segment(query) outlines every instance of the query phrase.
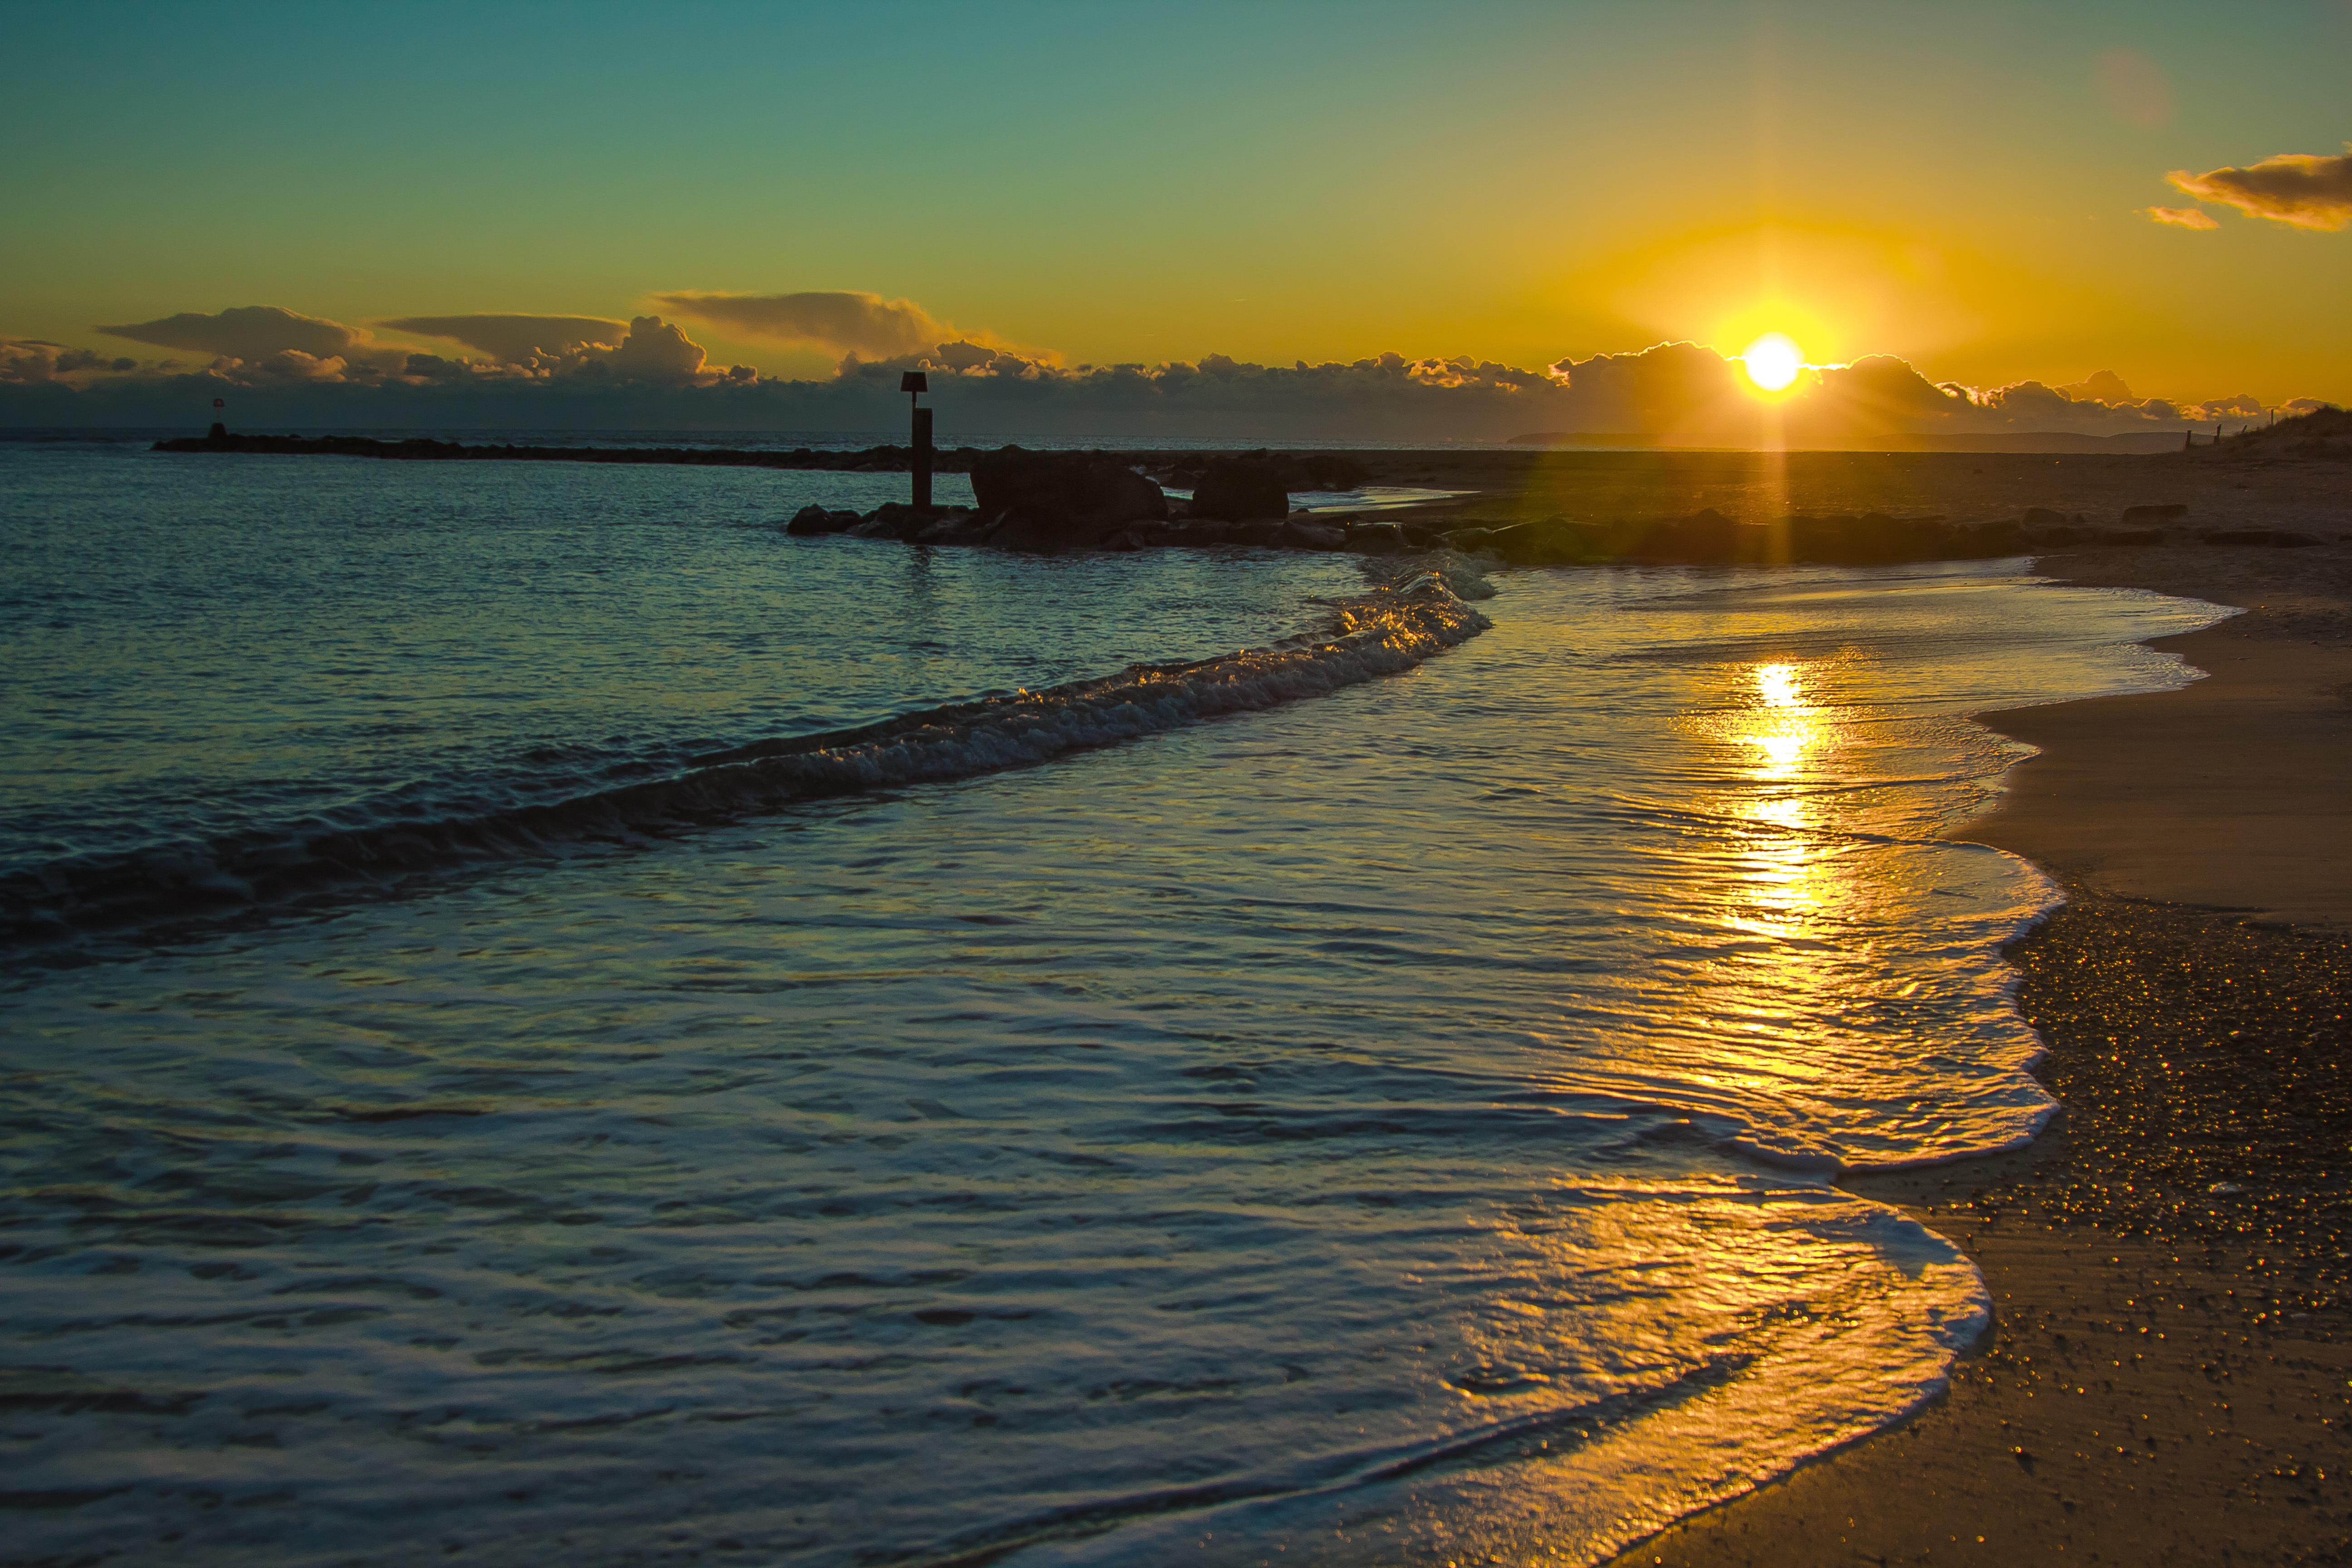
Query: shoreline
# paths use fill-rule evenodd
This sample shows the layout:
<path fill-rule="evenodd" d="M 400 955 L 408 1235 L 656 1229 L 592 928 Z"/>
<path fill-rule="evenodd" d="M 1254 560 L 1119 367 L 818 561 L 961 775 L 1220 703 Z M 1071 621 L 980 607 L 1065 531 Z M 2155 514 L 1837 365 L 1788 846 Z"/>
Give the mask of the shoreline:
<path fill-rule="evenodd" d="M 2006 953 L 2021 973 L 2018 1005 L 2049 1047 L 2034 1074 L 2062 1103 L 2049 1129 L 2028 1148 L 1920 1170 L 1846 1177 L 1841 1187 L 1895 1205 L 1958 1245 L 1985 1275 L 1994 1326 L 1955 1367 L 1948 1395 L 1912 1417 L 1637 1544 L 1615 1563 L 1702 1567 L 1865 1562 L 2333 1563 L 2352 1554 L 2352 1212 L 2342 1212 L 2352 1139 L 2352 549 L 2319 550 L 2168 549 L 2050 557 L 2037 570 L 2072 583 L 2146 589 L 2243 609 L 2213 627 L 2151 643 L 2209 672 L 2185 689 L 1979 715 L 1979 721 L 2042 749 L 2012 769 L 1995 811 L 1950 835 L 2032 858 L 2062 884 L 2067 901 Z"/>

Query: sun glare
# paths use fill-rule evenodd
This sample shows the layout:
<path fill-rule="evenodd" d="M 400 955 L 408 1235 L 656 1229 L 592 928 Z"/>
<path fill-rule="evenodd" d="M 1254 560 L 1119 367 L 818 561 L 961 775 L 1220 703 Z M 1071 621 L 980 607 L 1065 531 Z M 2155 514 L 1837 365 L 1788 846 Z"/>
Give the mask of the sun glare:
<path fill-rule="evenodd" d="M 1783 332 L 1769 332 L 1759 337 L 1747 347 L 1742 357 L 1747 375 L 1760 389 L 1775 392 L 1783 390 L 1795 381 L 1803 364 L 1802 353 L 1798 345 Z"/>

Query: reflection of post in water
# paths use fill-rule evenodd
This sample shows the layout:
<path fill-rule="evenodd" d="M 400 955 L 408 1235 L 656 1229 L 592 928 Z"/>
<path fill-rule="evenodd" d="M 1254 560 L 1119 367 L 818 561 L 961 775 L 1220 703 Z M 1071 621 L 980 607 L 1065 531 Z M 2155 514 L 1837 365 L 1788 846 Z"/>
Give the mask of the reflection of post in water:
<path fill-rule="evenodd" d="M 903 372 L 900 390 L 909 395 L 912 417 L 911 439 L 912 505 L 920 511 L 930 509 L 933 455 L 933 410 L 920 405 L 919 397 L 928 391 L 926 372 Z"/>

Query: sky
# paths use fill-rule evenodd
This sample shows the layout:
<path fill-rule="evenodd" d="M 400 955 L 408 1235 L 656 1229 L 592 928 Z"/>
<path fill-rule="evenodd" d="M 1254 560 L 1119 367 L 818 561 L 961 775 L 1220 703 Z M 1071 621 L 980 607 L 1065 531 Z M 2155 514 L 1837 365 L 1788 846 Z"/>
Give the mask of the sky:
<path fill-rule="evenodd" d="M 2352 163 L 2351 43 L 2352 0 L 2246 5 L 1906 4 L 481 5 L 29 5 L 0 8 L 11 86 L 0 99 L 0 338 L 94 356 L 70 384 L 201 369 L 219 334 L 102 331 L 259 305 L 359 330 L 363 352 L 519 362 L 530 347 L 413 330 L 482 314 L 565 317 L 678 327 L 704 353 L 697 376 L 824 381 L 935 333 L 1058 372 L 1124 363 L 1453 362 L 1537 371 L 1686 340 L 1735 356 L 1759 331 L 1785 331 L 1822 366 L 1892 354 L 1936 384 L 2066 385 L 2113 370 L 2140 400 L 2352 399 Z M 2342 204 L 2263 216 L 2261 162 L 2301 156 L 2294 176 Z"/>

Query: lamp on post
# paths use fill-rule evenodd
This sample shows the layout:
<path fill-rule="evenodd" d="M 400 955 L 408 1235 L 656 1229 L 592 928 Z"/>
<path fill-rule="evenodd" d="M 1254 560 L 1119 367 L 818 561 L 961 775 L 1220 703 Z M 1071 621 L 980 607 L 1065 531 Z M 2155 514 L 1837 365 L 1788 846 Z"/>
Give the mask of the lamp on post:
<path fill-rule="evenodd" d="M 911 439 L 912 456 L 912 504 L 918 510 L 930 510 L 933 450 L 933 410 L 920 405 L 919 397 L 928 391 L 927 374 L 922 372 L 903 372 L 900 390 L 909 395 L 912 421 Z"/>

